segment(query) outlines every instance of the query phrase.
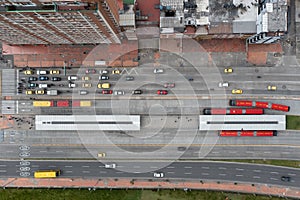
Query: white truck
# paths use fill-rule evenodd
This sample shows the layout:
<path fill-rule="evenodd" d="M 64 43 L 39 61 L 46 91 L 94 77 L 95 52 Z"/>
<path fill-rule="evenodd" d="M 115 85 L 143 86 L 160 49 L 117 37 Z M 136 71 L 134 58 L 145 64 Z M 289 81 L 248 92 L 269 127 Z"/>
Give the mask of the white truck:
<path fill-rule="evenodd" d="M 48 90 L 47 93 L 47 95 L 54 96 L 58 95 L 58 91 L 56 90 Z"/>

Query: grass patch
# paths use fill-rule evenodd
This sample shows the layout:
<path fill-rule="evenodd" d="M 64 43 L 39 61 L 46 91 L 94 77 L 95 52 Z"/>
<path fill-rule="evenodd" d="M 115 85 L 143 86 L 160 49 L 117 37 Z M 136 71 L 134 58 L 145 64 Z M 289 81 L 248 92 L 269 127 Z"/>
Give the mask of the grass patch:
<path fill-rule="evenodd" d="M 289 167 L 300 168 L 300 161 L 286 160 L 248 160 L 239 159 L 235 160 L 214 160 L 217 161 L 234 162 L 250 163 L 257 164 L 265 164 L 279 166 L 284 166 Z"/>
<path fill-rule="evenodd" d="M 287 129 L 300 130 L 300 116 L 295 116 L 287 115 L 286 118 L 286 123 Z"/>
<path fill-rule="evenodd" d="M 119 190 L 108 190 L 98 189 L 94 191 L 90 191 L 86 189 L 64 189 L 20 189 L 0 189 L 0 200 L 32 200 L 30 199 L 39 200 L 88 200 L 92 199 L 99 200 L 225 200 L 226 197 L 230 200 L 282 200 L 282 198 L 273 197 L 256 195 L 250 194 L 241 194 L 225 192 L 204 191 L 196 190 L 191 191 L 175 190 Z"/>

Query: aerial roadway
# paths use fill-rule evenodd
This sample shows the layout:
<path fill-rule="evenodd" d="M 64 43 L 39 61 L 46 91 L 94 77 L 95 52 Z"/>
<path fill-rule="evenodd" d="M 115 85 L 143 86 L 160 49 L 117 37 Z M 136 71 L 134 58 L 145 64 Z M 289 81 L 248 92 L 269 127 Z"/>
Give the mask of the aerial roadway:
<path fill-rule="evenodd" d="M 242 182 L 251 183 L 259 183 L 271 185 L 280 185 L 286 187 L 292 187 L 299 188 L 300 184 L 300 170 L 298 169 L 274 166 L 256 165 L 250 164 L 218 162 L 205 161 L 197 162 L 190 162 L 186 161 L 169 163 L 170 162 L 158 162 L 154 161 L 150 162 L 135 161 L 127 162 L 107 162 L 103 163 L 94 161 L 0 161 L 0 177 L 33 177 L 34 172 L 42 169 L 53 170 L 61 170 L 59 177 L 66 178 L 102 178 L 107 177 L 140 179 L 159 179 L 163 180 L 172 179 L 179 180 L 183 179 L 185 180 L 189 179 L 206 181 L 207 180 L 229 181 L 238 183 Z M 160 173 L 161 177 L 153 176 Z"/>

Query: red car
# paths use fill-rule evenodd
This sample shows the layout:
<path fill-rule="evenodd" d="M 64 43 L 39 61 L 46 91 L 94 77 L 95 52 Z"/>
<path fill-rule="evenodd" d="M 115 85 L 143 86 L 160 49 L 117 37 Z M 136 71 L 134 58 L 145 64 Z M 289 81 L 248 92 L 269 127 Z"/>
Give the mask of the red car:
<path fill-rule="evenodd" d="M 111 90 L 102 90 L 102 94 L 112 94 L 114 92 Z"/>
<path fill-rule="evenodd" d="M 86 69 L 85 73 L 88 74 L 92 74 L 96 73 L 96 70 L 94 69 Z"/>
<path fill-rule="evenodd" d="M 159 95 L 167 95 L 168 93 L 168 91 L 166 90 L 158 90 L 157 93 Z"/>

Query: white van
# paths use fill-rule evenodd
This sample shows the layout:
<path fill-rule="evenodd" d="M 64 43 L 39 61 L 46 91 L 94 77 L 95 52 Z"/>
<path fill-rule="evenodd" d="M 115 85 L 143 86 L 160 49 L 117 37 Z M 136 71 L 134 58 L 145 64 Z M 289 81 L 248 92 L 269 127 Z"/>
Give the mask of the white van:
<path fill-rule="evenodd" d="M 47 88 L 49 86 L 46 84 L 39 84 L 39 88 Z"/>
<path fill-rule="evenodd" d="M 45 70 L 37 70 L 37 74 L 40 75 L 46 75 L 48 72 Z"/>

